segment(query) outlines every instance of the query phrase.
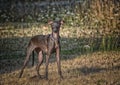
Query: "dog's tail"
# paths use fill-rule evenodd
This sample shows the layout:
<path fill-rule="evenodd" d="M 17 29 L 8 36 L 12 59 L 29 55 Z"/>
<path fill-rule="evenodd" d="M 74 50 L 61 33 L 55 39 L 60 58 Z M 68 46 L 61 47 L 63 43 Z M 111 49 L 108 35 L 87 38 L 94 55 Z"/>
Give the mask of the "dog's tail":
<path fill-rule="evenodd" d="M 34 66 L 34 62 L 35 58 L 34 51 L 32 53 L 32 66 Z"/>

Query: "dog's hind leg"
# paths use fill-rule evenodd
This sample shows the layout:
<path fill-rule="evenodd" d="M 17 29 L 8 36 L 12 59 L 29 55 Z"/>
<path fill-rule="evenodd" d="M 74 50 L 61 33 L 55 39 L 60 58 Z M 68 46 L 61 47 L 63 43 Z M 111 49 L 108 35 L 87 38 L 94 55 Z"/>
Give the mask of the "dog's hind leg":
<path fill-rule="evenodd" d="M 35 46 L 31 44 L 27 47 L 27 53 L 26 58 L 24 62 L 24 64 L 22 68 L 20 73 L 19 77 L 20 79 L 23 73 L 24 69 L 28 62 L 31 54 L 32 52 L 35 48 Z"/>
<path fill-rule="evenodd" d="M 40 67 L 43 62 L 43 55 L 42 51 L 39 51 L 38 58 L 39 63 L 38 64 L 36 68 L 38 77 L 41 78 L 41 76 L 39 72 Z"/>

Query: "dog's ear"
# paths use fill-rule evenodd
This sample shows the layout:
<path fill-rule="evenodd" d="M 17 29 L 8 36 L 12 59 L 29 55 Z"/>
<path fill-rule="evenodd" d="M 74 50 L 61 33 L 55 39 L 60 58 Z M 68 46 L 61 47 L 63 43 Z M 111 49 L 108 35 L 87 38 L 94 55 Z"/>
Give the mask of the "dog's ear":
<path fill-rule="evenodd" d="M 49 20 L 48 23 L 50 25 L 54 22 L 51 20 Z"/>
<path fill-rule="evenodd" d="M 62 24 L 64 24 L 64 21 L 62 20 L 59 22 Z"/>

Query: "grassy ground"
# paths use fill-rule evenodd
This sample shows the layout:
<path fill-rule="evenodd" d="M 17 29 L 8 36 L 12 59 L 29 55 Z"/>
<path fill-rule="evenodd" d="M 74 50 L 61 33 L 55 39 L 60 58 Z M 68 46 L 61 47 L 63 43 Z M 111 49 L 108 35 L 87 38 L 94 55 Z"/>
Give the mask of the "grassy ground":
<path fill-rule="evenodd" d="M 62 69 L 62 71 L 64 78 L 63 80 L 60 80 L 58 75 L 57 72 L 57 66 L 55 60 L 51 61 L 49 65 L 49 78 L 48 80 L 42 79 L 37 78 L 39 77 L 35 77 L 36 73 L 35 68 L 35 66 L 31 67 L 29 64 L 28 66 L 25 70 L 22 78 L 19 79 L 18 76 L 20 69 L 21 66 L 23 62 L 23 59 L 16 59 L 16 61 L 12 60 L 2 60 L 0 64 L 0 66 L 2 69 L 0 71 L 0 85 L 120 85 L 120 52 L 118 51 L 112 51 L 108 52 L 98 52 L 89 54 L 81 55 L 62 55 L 62 57 L 73 56 L 73 58 L 72 59 L 66 58 L 68 59 L 62 59 L 61 63 Z M 45 64 L 44 62 L 40 69 L 40 73 L 44 75 L 45 69 Z"/>

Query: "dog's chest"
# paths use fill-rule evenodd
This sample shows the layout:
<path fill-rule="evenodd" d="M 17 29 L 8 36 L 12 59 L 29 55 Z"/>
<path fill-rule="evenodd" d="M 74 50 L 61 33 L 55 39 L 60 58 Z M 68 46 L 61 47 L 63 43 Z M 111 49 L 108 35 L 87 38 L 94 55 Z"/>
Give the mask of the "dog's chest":
<path fill-rule="evenodd" d="M 55 41 L 53 40 L 49 40 L 48 45 L 48 52 L 53 52 L 51 53 L 55 52 Z"/>

